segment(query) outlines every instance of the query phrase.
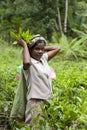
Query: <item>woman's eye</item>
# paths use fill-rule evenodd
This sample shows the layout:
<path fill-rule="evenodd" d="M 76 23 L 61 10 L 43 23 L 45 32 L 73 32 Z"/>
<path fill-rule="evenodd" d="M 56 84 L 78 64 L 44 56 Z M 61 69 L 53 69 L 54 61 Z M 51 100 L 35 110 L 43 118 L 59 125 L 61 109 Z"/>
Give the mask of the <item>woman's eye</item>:
<path fill-rule="evenodd" d="M 35 50 L 40 51 L 44 51 L 44 49 L 36 48 L 35 49 Z"/>
<path fill-rule="evenodd" d="M 34 49 L 39 51 L 41 49 L 38 48 L 36 48 Z"/>

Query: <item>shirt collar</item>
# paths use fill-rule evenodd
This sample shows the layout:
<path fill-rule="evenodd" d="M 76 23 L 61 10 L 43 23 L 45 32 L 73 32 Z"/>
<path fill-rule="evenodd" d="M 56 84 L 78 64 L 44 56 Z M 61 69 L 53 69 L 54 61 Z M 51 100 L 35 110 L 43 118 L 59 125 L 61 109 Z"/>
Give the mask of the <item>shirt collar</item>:
<path fill-rule="evenodd" d="M 32 64 L 33 63 L 37 63 L 35 64 L 42 62 L 42 57 L 39 62 L 38 60 L 37 60 L 31 57 Z"/>

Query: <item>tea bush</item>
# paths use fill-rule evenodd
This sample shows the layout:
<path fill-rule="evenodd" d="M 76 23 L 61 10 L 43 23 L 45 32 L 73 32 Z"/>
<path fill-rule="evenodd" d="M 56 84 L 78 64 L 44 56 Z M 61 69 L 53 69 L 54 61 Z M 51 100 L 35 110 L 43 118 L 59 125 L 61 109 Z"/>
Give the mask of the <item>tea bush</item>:
<path fill-rule="evenodd" d="M 48 63 L 55 69 L 56 75 L 56 79 L 52 79 L 53 87 L 53 96 L 48 102 L 50 103 L 47 105 L 45 105 L 41 113 L 45 120 L 39 122 L 38 127 L 42 130 L 52 130 L 50 129 L 57 130 L 86 130 L 87 128 L 87 80 L 87 65 L 86 61 L 74 62 L 76 61 L 64 61 L 62 62 L 55 58 Z M 21 49 L 18 47 L 9 46 L 5 44 L 6 45 L 2 44 L 0 46 L 0 93 L 0 119 L 0 125 L 7 124 L 9 123 L 10 127 L 7 129 L 16 130 L 30 130 L 30 127 L 26 126 L 22 123 L 17 123 L 19 122 L 9 120 L 9 117 L 14 97 L 18 82 L 15 78 L 15 77 L 17 73 L 15 68 L 21 64 Z M 38 117 L 34 120 L 34 121 L 38 119 Z"/>
<path fill-rule="evenodd" d="M 56 71 L 57 76 L 56 80 L 53 80 L 53 93 L 54 93 L 52 98 L 49 102 L 50 104 L 49 108 L 47 105 L 47 110 L 43 109 L 43 115 L 45 119 L 46 122 L 49 122 L 50 126 L 55 130 L 86 130 L 87 128 L 87 100 L 86 102 L 87 98 L 87 70 L 86 61 L 82 62 L 78 62 L 64 61 L 66 62 L 61 62 L 53 64 Z"/>
<path fill-rule="evenodd" d="M 15 93 L 17 85 L 17 81 L 18 82 L 15 78 L 17 71 L 16 73 L 16 69 L 17 65 L 20 65 L 21 61 L 20 63 L 19 54 L 20 56 L 19 52 L 20 52 L 19 50 L 21 49 L 17 49 L 10 46 L 5 43 L 1 44 L 0 45 L 0 93 L 1 91 L 0 96 L 0 116 L 1 114 L 0 118 L 2 118 L 2 119 L 6 116 L 7 117 L 9 117 L 11 108 L 12 106 L 12 102 L 14 98 Z M 0 121 L 0 125 L 2 124 L 2 120 L 1 119 Z"/>

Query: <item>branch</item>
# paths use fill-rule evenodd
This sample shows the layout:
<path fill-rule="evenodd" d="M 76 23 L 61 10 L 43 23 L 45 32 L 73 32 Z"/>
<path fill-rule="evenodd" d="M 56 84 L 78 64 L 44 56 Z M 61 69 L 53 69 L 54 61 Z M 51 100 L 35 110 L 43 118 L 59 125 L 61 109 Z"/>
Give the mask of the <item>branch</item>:
<path fill-rule="evenodd" d="M 58 17 L 59 28 L 61 35 L 62 33 L 62 28 L 61 19 L 59 7 L 57 7 Z"/>
<path fill-rule="evenodd" d="M 64 31 L 66 34 L 67 30 L 67 22 L 68 10 L 68 0 L 66 0 L 65 5 L 65 12 L 64 25 Z"/>

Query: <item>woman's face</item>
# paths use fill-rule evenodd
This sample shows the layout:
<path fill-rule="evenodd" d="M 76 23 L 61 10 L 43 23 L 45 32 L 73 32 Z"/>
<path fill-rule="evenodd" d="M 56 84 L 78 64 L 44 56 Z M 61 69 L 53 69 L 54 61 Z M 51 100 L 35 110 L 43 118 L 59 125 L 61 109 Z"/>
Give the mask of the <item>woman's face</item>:
<path fill-rule="evenodd" d="M 38 43 L 34 48 L 31 48 L 30 53 L 31 53 L 31 57 L 32 57 L 37 60 L 39 61 L 42 56 L 44 52 L 44 48 L 45 46 L 43 41 L 42 43 Z"/>

